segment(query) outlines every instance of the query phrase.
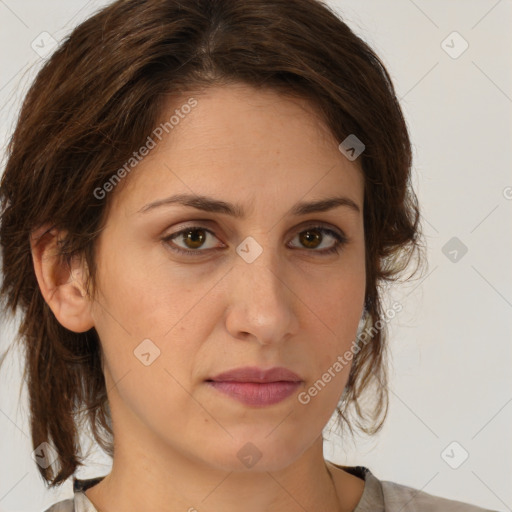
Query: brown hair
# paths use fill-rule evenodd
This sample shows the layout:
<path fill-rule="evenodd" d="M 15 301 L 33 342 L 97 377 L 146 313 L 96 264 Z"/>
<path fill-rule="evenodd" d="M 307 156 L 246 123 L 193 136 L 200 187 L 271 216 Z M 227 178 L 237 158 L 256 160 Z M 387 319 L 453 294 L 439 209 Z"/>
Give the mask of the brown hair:
<path fill-rule="evenodd" d="M 352 133 L 366 145 L 359 159 L 365 177 L 364 220 L 366 251 L 366 326 L 373 326 L 384 317 L 379 285 L 398 278 L 416 252 L 420 255 L 419 211 L 416 197 L 410 186 L 411 148 L 407 127 L 389 75 L 376 54 L 328 7 L 315 0 L 118 0 L 77 26 L 40 70 L 26 97 L 8 148 L 8 158 L 0 186 L 1 216 L 0 238 L 3 279 L 0 295 L 11 313 L 22 312 L 17 341 L 23 342 L 30 406 L 30 425 L 34 449 L 44 442 L 52 443 L 58 454 L 59 472 L 52 466 L 37 468 L 50 486 L 62 484 L 81 464 L 78 426 L 82 420 L 88 421 L 97 442 L 107 454 L 113 456 L 111 420 L 101 363 L 101 343 L 94 328 L 79 334 L 62 327 L 41 295 L 33 267 L 29 237 L 35 229 L 48 223 L 67 234 L 60 243 L 62 261 L 69 263 L 74 256 L 84 257 L 89 271 L 87 291 L 95 290 L 94 246 L 105 222 L 112 193 L 100 200 L 94 194 L 147 138 L 158 122 L 164 103 L 172 95 L 214 85 L 245 83 L 260 88 L 269 88 L 310 100 L 340 143 Z M 365 343 L 354 356 L 349 379 L 337 411 L 352 432 L 348 410 L 355 407 L 354 424 L 368 435 L 381 429 L 388 409 L 385 330 L 373 328 L 370 343 Z M 371 407 L 360 407 L 363 391 L 375 387 Z"/>

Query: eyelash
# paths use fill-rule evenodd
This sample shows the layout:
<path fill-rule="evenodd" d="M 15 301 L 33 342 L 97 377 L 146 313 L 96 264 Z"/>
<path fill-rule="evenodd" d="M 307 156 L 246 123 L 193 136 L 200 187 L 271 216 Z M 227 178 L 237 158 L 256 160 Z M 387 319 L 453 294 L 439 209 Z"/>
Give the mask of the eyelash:
<path fill-rule="evenodd" d="M 162 239 L 162 241 L 167 243 L 170 249 L 175 252 L 184 255 L 197 257 L 201 255 L 201 253 L 223 249 L 224 248 L 215 248 L 204 250 L 190 250 L 175 246 L 171 246 L 170 242 L 184 233 L 196 230 L 204 231 L 214 236 L 214 233 L 210 230 L 201 226 L 191 226 L 167 236 Z M 337 242 L 330 248 L 318 251 L 313 249 L 309 250 L 305 248 L 306 251 L 319 253 L 320 255 L 325 256 L 335 253 L 339 253 L 341 248 L 349 241 L 346 237 L 326 227 L 313 225 L 305 228 L 298 233 L 299 234 L 309 230 L 314 230 L 332 236 Z"/>

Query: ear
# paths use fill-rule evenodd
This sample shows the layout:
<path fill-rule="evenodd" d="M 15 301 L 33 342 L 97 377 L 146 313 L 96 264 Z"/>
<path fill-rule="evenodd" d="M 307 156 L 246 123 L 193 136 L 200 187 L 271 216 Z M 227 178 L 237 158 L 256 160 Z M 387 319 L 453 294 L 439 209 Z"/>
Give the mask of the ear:
<path fill-rule="evenodd" d="M 86 274 L 86 270 L 75 257 L 69 265 L 58 254 L 58 241 L 62 239 L 65 234 L 47 224 L 32 232 L 30 239 L 32 257 L 36 276 L 42 295 L 61 325 L 74 332 L 84 332 L 92 328 L 94 324 L 90 309 L 92 299 L 88 297 L 85 288 L 83 278 Z"/>

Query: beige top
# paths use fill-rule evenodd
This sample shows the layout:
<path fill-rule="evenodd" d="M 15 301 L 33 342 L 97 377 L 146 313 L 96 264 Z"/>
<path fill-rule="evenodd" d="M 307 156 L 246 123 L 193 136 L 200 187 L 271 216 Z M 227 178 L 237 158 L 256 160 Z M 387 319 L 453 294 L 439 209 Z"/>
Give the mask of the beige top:
<path fill-rule="evenodd" d="M 496 512 L 500 512 L 475 506 L 470 504 L 438 497 L 394 482 L 382 481 L 375 477 L 368 468 L 361 466 L 344 466 L 332 464 L 364 480 L 365 484 L 362 496 L 353 512 Z M 84 492 L 105 477 L 97 477 L 92 479 L 82 480 L 74 478 L 73 483 L 74 497 L 57 503 L 43 512 L 98 512 Z"/>

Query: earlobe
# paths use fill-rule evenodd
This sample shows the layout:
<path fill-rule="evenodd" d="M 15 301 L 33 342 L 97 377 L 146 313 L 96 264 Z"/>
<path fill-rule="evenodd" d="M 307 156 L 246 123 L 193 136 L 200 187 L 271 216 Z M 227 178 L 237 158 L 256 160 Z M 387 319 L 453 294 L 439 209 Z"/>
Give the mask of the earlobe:
<path fill-rule="evenodd" d="M 31 234 L 30 242 L 35 274 L 43 297 L 62 326 L 74 332 L 84 332 L 95 326 L 90 310 L 90 299 L 87 295 L 84 284 L 85 269 L 77 258 L 72 259 L 70 266 L 58 255 L 58 240 L 62 239 L 65 234 L 46 225 L 39 228 Z"/>

